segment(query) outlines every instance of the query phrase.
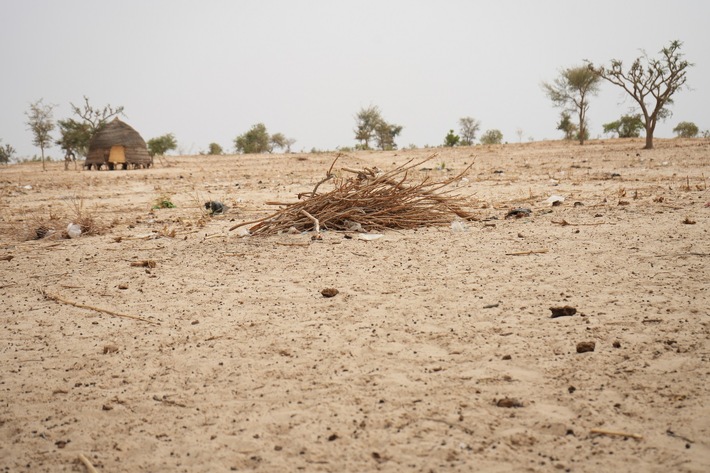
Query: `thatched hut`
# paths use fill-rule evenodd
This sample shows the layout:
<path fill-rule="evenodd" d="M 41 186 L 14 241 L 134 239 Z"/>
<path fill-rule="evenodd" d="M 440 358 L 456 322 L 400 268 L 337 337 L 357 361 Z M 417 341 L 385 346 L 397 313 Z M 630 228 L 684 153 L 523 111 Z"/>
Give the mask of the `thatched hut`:
<path fill-rule="evenodd" d="M 151 167 L 153 160 L 148 151 L 146 143 L 137 131 L 127 124 L 116 118 L 96 132 L 90 141 L 88 154 L 84 166 L 85 170 L 94 168 L 98 170 L 104 167 L 110 170 L 117 169 L 140 168 L 147 168 Z"/>

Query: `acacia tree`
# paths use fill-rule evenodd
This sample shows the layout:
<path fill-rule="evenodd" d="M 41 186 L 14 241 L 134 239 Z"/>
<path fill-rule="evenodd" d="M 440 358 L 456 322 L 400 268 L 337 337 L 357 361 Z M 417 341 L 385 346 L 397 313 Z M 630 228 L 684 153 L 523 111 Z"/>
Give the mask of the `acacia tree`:
<path fill-rule="evenodd" d="M 106 124 L 110 118 L 123 114 L 124 106 L 114 107 L 108 104 L 102 108 L 94 108 L 89 102 L 88 97 L 84 96 L 84 104 L 80 107 L 72 103 L 70 105 L 72 111 L 80 120 L 71 118 L 58 121 L 61 138 L 55 143 L 68 153 L 71 152 L 80 156 L 86 156 L 88 151 L 89 143 L 94 134 Z"/>
<path fill-rule="evenodd" d="M 469 146 L 473 145 L 474 141 L 479 130 L 481 125 L 479 121 L 471 117 L 464 117 L 459 119 L 460 133 L 460 144 L 463 146 Z"/>
<path fill-rule="evenodd" d="M 45 105 L 42 99 L 30 104 L 30 110 L 25 113 L 29 120 L 26 123 L 33 135 L 33 144 L 40 147 L 41 151 L 42 167 L 46 171 L 45 156 L 44 150 L 52 144 L 51 132 L 55 129 L 55 124 L 53 120 L 53 108 L 56 106 L 49 104 Z"/>
<path fill-rule="evenodd" d="M 375 140 L 378 148 L 382 150 L 396 149 L 397 146 L 394 140 L 401 132 L 403 127 L 398 125 L 389 123 L 384 120 L 377 106 L 371 106 L 366 108 L 362 108 L 356 115 L 355 139 L 361 142 L 357 147 L 361 149 L 370 149 L 370 141 Z"/>
<path fill-rule="evenodd" d="M 679 123 L 672 131 L 677 134 L 678 137 L 685 138 L 691 138 L 696 137 L 699 133 L 699 128 L 695 123 L 691 122 L 684 121 Z"/>
<path fill-rule="evenodd" d="M 603 124 L 603 133 L 616 133 L 619 138 L 634 138 L 640 136 L 640 132 L 644 127 L 644 123 L 641 118 L 640 114 L 629 115 L 627 114 L 620 117 L 620 119 L 609 123 Z"/>
<path fill-rule="evenodd" d="M 115 108 L 108 104 L 101 109 L 92 107 L 89 102 L 89 98 L 83 95 L 84 103 L 82 107 L 70 103 L 73 113 L 82 119 L 84 123 L 89 125 L 92 135 L 106 124 L 111 117 L 123 115 L 124 106 L 119 106 Z"/>
<path fill-rule="evenodd" d="M 366 108 L 362 108 L 356 115 L 355 139 L 361 142 L 359 147 L 366 150 L 370 148 L 370 141 L 375 138 L 375 131 L 377 124 L 383 121 L 381 114 L 377 106 L 371 106 Z"/>
<path fill-rule="evenodd" d="M 488 130 L 481 136 L 480 140 L 482 144 L 487 145 L 497 144 L 501 144 L 503 139 L 503 135 L 501 131 L 497 129 L 491 129 L 493 130 Z"/>
<path fill-rule="evenodd" d="M 66 119 L 57 121 L 61 137 L 55 143 L 67 153 L 71 152 L 83 157 L 87 156 L 89 143 L 92 136 L 91 124 L 79 122 L 73 119 Z"/>
<path fill-rule="evenodd" d="M 589 133 L 587 129 L 586 114 L 589 108 L 589 96 L 598 94 L 601 77 L 595 70 L 582 66 L 562 70 L 559 77 L 552 83 L 547 83 L 543 82 L 542 87 L 555 106 L 560 107 L 566 110 L 576 111 L 578 116 L 578 140 L 582 146 Z"/>
<path fill-rule="evenodd" d="M 672 95 L 685 85 L 687 77 L 687 69 L 694 65 L 683 59 L 680 49 L 683 43 L 676 40 L 660 51 L 661 58 L 651 58 L 642 50 L 642 56 L 634 60 L 628 71 L 624 71 L 622 61 L 617 59 L 612 60 L 609 67 L 600 66 L 596 68 L 592 63 L 588 63 L 589 70 L 593 71 L 607 81 L 622 88 L 639 106 L 643 115 L 646 134 L 646 141 L 644 149 L 653 149 L 653 136 L 658 119 L 663 119 L 669 116 L 669 111 L 663 107 L 672 104 Z"/>
<path fill-rule="evenodd" d="M 217 143 L 213 142 L 209 144 L 207 154 L 210 155 L 222 155 L 223 153 L 223 148 Z"/>
<path fill-rule="evenodd" d="M 379 149 L 384 150 L 394 150 L 398 148 L 394 140 L 401 132 L 403 128 L 402 126 L 388 123 L 382 120 L 375 126 L 375 138 Z"/>
<path fill-rule="evenodd" d="M 557 126 L 557 129 L 562 131 L 565 135 L 565 140 L 570 140 L 574 139 L 577 135 L 578 130 L 577 125 L 572 122 L 570 112 L 566 110 L 563 110 L 560 115 L 560 121 Z"/>
<path fill-rule="evenodd" d="M 158 137 L 148 140 L 147 145 L 148 150 L 151 156 L 160 156 L 164 155 L 168 151 L 177 149 L 177 142 L 172 132 Z"/>
<path fill-rule="evenodd" d="M 1 145 L 2 140 L 0 140 L 0 164 L 8 164 L 15 152 L 15 149 L 9 144 Z"/>
<path fill-rule="evenodd" d="M 235 149 L 238 153 L 250 154 L 253 153 L 263 153 L 269 150 L 269 136 L 266 127 L 263 123 L 259 123 L 252 126 L 250 130 L 234 139 Z"/>

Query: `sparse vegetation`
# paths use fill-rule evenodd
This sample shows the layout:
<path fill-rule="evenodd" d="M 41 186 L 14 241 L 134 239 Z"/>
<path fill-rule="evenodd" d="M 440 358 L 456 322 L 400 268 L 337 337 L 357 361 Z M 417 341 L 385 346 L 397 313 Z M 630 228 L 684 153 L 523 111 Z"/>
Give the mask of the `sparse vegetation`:
<path fill-rule="evenodd" d="M 654 132 L 658 120 L 668 117 L 670 113 L 665 107 L 672 104 L 672 96 L 685 85 L 687 78 L 687 69 L 694 65 L 683 59 L 681 51 L 682 42 L 675 40 L 660 51 L 661 59 L 649 58 L 645 52 L 633 62 L 628 70 L 624 72 L 622 60 L 613 59 L 609 67 L 600 66 L 596 67 L 590 62 L 587 67 L 609 82 L 620 87 L 636 101 L 642 112 L 646 134 L 646 143 L 644 149 L 652 149 Z"/>
<path fill-rule="evenodd" d="M 460 141 L 460 137 L 459 136 L 455 134 L 453 129 L 452 128 L 446 136 L 444 142 L 444 146 L 449 147 L 453 147 L 458 145 Z"/>

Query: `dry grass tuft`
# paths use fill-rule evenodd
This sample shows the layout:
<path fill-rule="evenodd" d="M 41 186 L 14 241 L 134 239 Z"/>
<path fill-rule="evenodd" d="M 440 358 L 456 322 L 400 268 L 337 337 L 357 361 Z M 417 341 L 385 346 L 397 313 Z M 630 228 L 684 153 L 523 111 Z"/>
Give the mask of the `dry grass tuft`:
<path fill-rule="evenodd" d="M 409 174 L 411 170 L 436 157 L 432 156 L 417 162 L 410 161 L 388 172 L 367 168 L 360 170 L 341 168 L 344 173 L 355 174 L 349 178 L 337 177 L 332 171 L 340 155 L 333 162 L 324 179 L 317 183 L 312 192 L 298 194 L 299 201 L 294 203 L 268 203 L 285 207 L 268 217 L 235 225 L 231 230 L 250 224 L 249 232 L 254 235 L 271 235 L 295 229 L 301 231 L 326 229 L 340 231 L 367 231 L 389 229 L 408 229 L 449 224 L 456 217 L 471 220 L 477 218 L 462 208 L 471 204 L 467 198 L 448 194 L 452 191 L 445 188 L 460 180 L 473 164 L 459 174 L 440 182 L 429 182 L 428 178 L 412 184 Z M 318 188 L 331 179 L 334 183 L 334 190 L 324 193 L 318 193 Z"/>
<path fill-rule="evenodd" d="M 55 240 L 68 238 L 67 227 L 73 223 L 80 226 L 82 236 L 97 235 L 103 234 L 107 231 L 108 227 L 102 223 L 89 211 L 85 209 L 83 198 L 74 198 L 69 201 L 66 214 L 57 212 L 56 209 L 49 209 L 48 213 L 34 212 L 25 220 L 23 225 L 17 225 L 10 233 L 14 239 L 23 241 L 44 239 Z"/>

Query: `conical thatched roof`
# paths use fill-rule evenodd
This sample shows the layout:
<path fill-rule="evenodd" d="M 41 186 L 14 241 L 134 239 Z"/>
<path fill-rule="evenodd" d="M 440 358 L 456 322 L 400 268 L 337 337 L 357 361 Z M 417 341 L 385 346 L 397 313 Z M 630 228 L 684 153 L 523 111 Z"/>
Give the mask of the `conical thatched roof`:
<path fill-rule="evenodd" d="M 97 131 L 90 141 L 88 153 L 84 167 L 88 169 L 94 168 L 98 169 L 102 168 L 115 169 L 137 168 L 151 167 L 153 161 L 148 151 L 146 143 L 137 131 L 120 119 L 116 118 Z M 118 155 L 122 156 L 118 160 L 112 158 L 112 148 L 119 149 Z"/>
<path fill-rule="evenodd" d="M 147 148 L 146 143 L 137 131 L 129 125 L 117 118 L 115 118 L 98 131 L 92 138 L 89 145 L 89 149 L 96 148 L 109 148 L 117 145 L 124 146 L 128 148 L 133 147 L 138 147 Z"/>

